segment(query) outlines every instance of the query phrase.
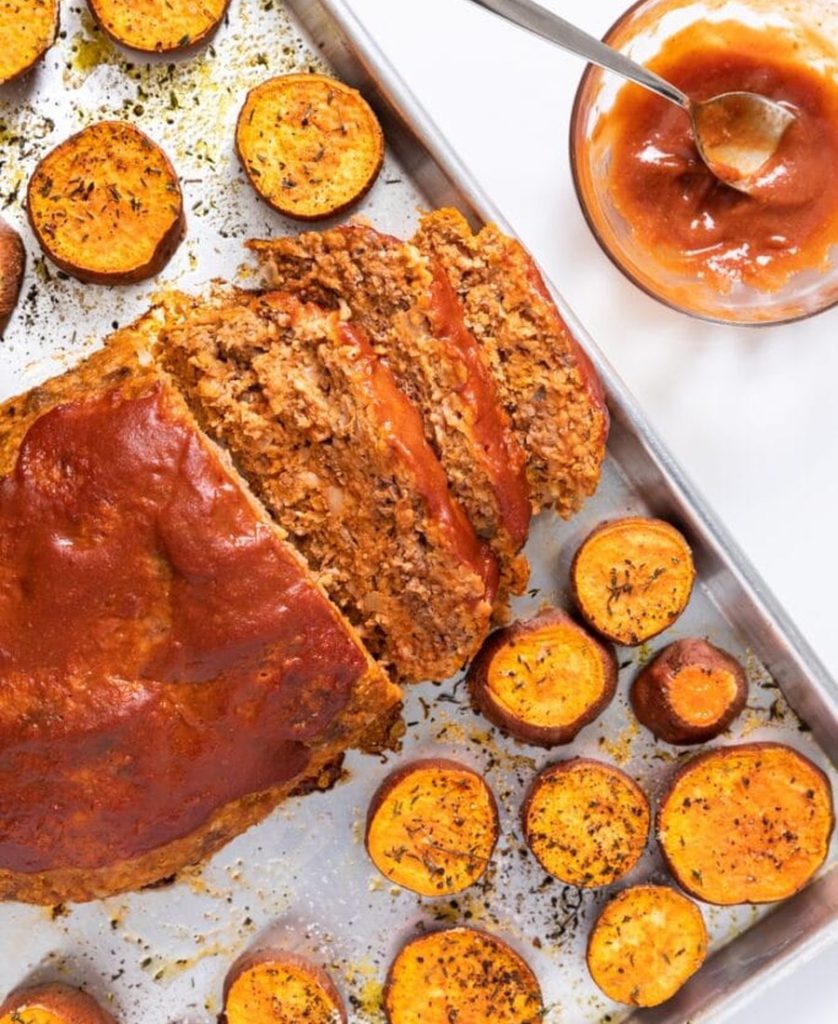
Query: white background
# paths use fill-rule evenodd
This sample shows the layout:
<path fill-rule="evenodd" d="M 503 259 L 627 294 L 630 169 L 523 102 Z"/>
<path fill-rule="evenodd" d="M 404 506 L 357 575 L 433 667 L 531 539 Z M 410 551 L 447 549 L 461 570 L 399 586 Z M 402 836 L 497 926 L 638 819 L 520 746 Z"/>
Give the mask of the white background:
<path fill-rule="evenodd" d="M 838 673 L 838 607 L 833 588 L 838 571 L 838 309 L 795 325 L 760 330 L 714 327 L 668 310 L 636 289 L 610 263 L 590 235 L 575 199 L 568 162 L 568 121 L 583 63 L 546 43 L 525 34 L 463 0 L 351 0 L 352 6 L 582 320 L 645 409 L 658 430 L 834 674 Z M 735 1017 L 736 1024 L 789 1024 L 836 1024 L 838 1020 L 838 952 L 834 948 L 780 983 Z M 591 32 L 601 36 L 627 5 L 625 0 L 544 0 L 546 4 Z"/>

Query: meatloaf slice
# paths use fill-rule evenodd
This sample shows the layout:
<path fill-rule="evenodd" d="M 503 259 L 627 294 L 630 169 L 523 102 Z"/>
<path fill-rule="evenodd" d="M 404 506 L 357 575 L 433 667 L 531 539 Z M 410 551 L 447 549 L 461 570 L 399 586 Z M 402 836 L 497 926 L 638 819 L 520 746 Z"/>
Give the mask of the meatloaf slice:
<path fill-rule="evenodd" d="M 369 731 L 396 712 L 401 697 L 218 448 L 201 433 L 175 387 L 153 364 L 147 347 L 158 327 L 150 320 L 123 332 L 76 369 L 0 406 L 0 898 L 46 904 L 93 899 L 152 883 L 206 856 L 262 818 L 283 798 L 330 780 L 345 748 L 362 744 Z"/>
<path fill-rule="evenodd" d="M 421 251 L 440 261 L 463 303 L 467 327 L 479 341 L 494 373 L 504 404 L 527 456 L 529 486 L 535 511 L 552 505 L 561 516 L 570 517 L 597 488 L 606 444 L 609 421 L 602 390 L 594 369 L 563 321 L 533 260 L 521 244 L 490 224 L 474 235 L 464 217 L 452 208 L 426 214 L 413 241 Z"/>
<path fill-rule="evenodd" d="M 468 514 L 479 536 L 489 541 L 501 566 L 500 606 L 509 592 L 523 591 L 529 568 L 519 552 L 526 540 L 531 513 L 523 454 L 500 402 L 493 377 L 477 343 L 465 327 L 460 304 L 440 266 L 410 245 L 357 223 L 324 232 L 250 243 L 266 268 L 270 284 L 330 308 L 339 308 L 367 332 L 378 355 L 385 361 L 400 386 L 421 412 L 426 437 L 444 466 L 453 493 Z"/>
<path fill-rule="evenodd" d="M 339 315 L 280 292 L 257 295 L 239 293 L 204 302 L 180 298 L 169 309 L 170 325 L 161 333 L 161 353 L 206 430 L 229 450 L 234 461 L 313 568 L 329 595 L 359 630 L 370 651 L 403 681 L 446 678 L 470 658 L 487 632 L 498 567 L 489 549 L 477 538 L 464 512 L 449 492 L 444 471 L 425 440 L 419 414 L 375 355 L 361 328 L 342 322 Z"/>

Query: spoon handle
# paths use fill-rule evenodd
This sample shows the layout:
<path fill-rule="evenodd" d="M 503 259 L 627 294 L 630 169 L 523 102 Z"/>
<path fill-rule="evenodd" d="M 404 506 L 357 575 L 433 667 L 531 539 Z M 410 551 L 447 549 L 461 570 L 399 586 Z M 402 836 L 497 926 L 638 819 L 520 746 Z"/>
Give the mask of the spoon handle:
<path fill-rule="evenodd" d="M 657 94 L 687 110 L 690 106 L 690 100 L 685 94 L 653 72 L 640 65 L 532 0 L 472 0 L 472 2 L 493 12 L 513 23 L 599 66 L 614 72 Z"/>

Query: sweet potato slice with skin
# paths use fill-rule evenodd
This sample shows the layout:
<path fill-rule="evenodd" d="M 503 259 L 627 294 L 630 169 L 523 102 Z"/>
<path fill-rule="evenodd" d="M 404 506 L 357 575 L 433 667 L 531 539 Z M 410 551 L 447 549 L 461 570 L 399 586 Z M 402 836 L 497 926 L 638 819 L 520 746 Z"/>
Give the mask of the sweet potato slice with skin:
<path fill-rule="evenodd" d="M 575 601 L 586 622 L 604 636 L 619 644 L 631 646 L 639 645 L 662 631 L 676 621 L 688 603 L 695 577 L 695 570 L 689 546 L 680 532 L 670 524 L 658 519 L 632 517 L 604 523 L 593 531 L 581 545 L 572 563 L 571 582 Z"/>
<path fill-rule="evenodd" d="M 273 78 L 250 90 L 237 120 L 236 148 L 244 170 L 257 192 L 279 213 L 301 221 L 317 221 L 342 212 L 362 198 L 372 186 L 383 164 L 384 137 L 376 116 L 359 92 L 327 76 L 308 74 L 294 74 Z"/>
<path fill-rule="evenodd" d="M 538 775 L 531 786 L 522 809 L 522 824 L 526 843 L 546 872 L 567 884 L 582 888 L 597 888 L 620 880 L 636 865 L 647 843 L 652 818 L 648 800 L 634 780 L 615 767 L 592 759 L 577 758 L 548 766 Z"/>
<path fill-rule="evenodd" d="M 742 666 L 730 655 L 701 638 L 679 640 L 665 648 L 639 673 L 632 686 L 631 701 L 637 719 L 658 738 L 672 744 L 683 745 L 698 743 L 714 738 L 726 730 L 745 706 L 747 699 L 747 678 Z"/>
<path fill-rule="evenodd" d="M 3 333 L 17 304 L 22 284 L 25 265 L 25 250 L 19 234 L 9 225 L 0 218 L 0 338 Z"/>
<path fill-rule="evenodd" d="M 59 0 L 0 0 L 0 86 L 27 73 L 43 56 L 54 43 L 59 28 Z"/>
<path fill-rule="evenodd" d="M 831 785 L 825 774 L 800 752 L 779 743 L 750 743 L 712 750 L 693 758 L 679 770 L 660 805 L 657 820 L 658 841 L 670 871 L 683 889 L 705 902 L 724 905 L 773 902 L 791 897 L 809 881 L 827 857 L 834 820 Z"/>
<path fill-rule="evenodd" d="M 99 1005 L 93 997 L 78 989 L 59 983 L 49 983 L 20 989 L 11 993 L 0 1006 L 0 1024 L 114 1024 L 114 1018 Z"/>
<path fill-rule="evenodd" d="M 491 722 L 523 742 L 544 747 L 570 743 L 582 728 L 600 715 L 614 697 L 617 681 L 617 664 L 613 649 L 590 635 L 567 615 L 558 609 L 547 609 L 532 619 L 518 622 L 493 632 L 469 668 L 468 679 L 470 692 L 475 705 Z"/>
<path fill-rule="evenodd" d="M 176 172 L 162 149 L 133 125 L 117 121 L 102 121 L 76 133 L 42 159 L 30 180 L 27 193 L 27 209 L 31 226 L 43 250 L 58 267 L 82 281 L 105 284 L 130 284 L 154 276 L 166 265 L 183 237 L 185 226 L 182 195 Z"/>
<path fill-rule="evenodd" d="M 542 1020 L 544 1009 L 540 987 L 533 972 L 520 955 L 499 938 L 476 929 L 459 927 L 425 934 L 408 942 L 394 960 L 388 973 L 384 994 L 384 1009 L 388 1024 L 450 1024 L 454 1021 L 470 1024 L 487 1021 L 497 1024 L 535 1024 Z"/>
<path fill-rule="evenodd" d="M 471 769 L 454 761 L 442 759 L 426 759 L 406 765 L 389 776 L 375 794 L 367 816 L 366 846 L 373 863 L 391 881 L 423 896 L 444 896 L 459 892 L 475 883 L 486 869 L 499 834 L 498 812 L 493 794 L 481 776 Z"/>
<path fill-rule="evenodd" d="M 708 941 L 707 931 L 700 909 L 690 900 L 671 888 L 663 886 L 644 885 L 625 889 L 605 906 L 590 934 L 587 951 L 587 963 L 593 980 L 606 996 L 615 1001 L 641 1007 L 656 1006 L 672 997 L 701 966 L 706 956 Z"/>
<path fill-rule="evenodd" d="M 226 13 L 230 0 L 165 0 L 88 0 L 88 5 L 101 29 L 117 43 L 137 51 L 148 53 L 171 53 L 200 43 L 213 33 Z"/>
<path fill-rule="evenodd" d="M 224 1012 L 221 1019 L 224 1024 L 297 1024 L 301 1021 L 311 1024 L 347 1024 L 346 1010 L 338 990 L 324 969 L 298 954 L 276 949 L 263 949 L 245 954 L 234 964 L 225 981 L 224 994 Z"/>

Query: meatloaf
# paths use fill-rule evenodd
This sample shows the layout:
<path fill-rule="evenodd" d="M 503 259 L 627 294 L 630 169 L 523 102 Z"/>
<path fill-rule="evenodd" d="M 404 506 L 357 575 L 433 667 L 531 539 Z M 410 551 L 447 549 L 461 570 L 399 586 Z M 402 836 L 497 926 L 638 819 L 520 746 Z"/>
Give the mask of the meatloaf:
<path fill-rule="evenodd" d="M 462 302 L 467 326 L 479 343 L 491 367 L 505 407 L 527 457 L 527 472 L 534 511 L 551 506 L 563 517 L 570 517 L 596 489 L 604 456 L 609 422 L 601 387 L 594 370 L 563 321 L 534 262 L 521 244 L 490 224 L 474 235 L 464 217 L 454 209 L 443 209 L 424 216 L 414 241 L 418 249 L 440 261 Z"/>
<path fill-rule="evenodd" d="M 508 594 L 523 591 L 529 568 L 519 552 L 525 542 L 531 515 L 524 454 L 502 405 L 494 379 L 479 346 L 464 325 L 462 307 L 441 267 L 412 246 L 359 223 L 326 231 L 250 243 L 264 265 L 270 284 L 331 308 L 340 309 L 367 332 L 378 355 L 384 360 L 401 388 L 421 413 L 426 437 L 443 464 L 453 495 L 463 505 L 479 536 L 490 543 L 500 563 L 502 580 L 497 603 L 502 609 Z"/>
<path fill-rule="evenodd" d="M 449 490 L 445 472 L 425 439 L 420 414 L 397 386 L 391 372 L 377 359 L 362 329 L 319 307 L 283 293 L 252 294 L 222 293 L 213 300 L 172 299 L 160 341 L 160 356 L 178 380 L 203 427 L 231 452 L 234 462 L 313 568 L 329 595 L 359 631 L 370 651 L 403 682 L 446 678 L 465 663 L 478 648 L 488 628 L 497 573 L 496 561 Z"/>
<path fill-rule="evenodd" d="M 175 387 L 150 360 L 147 344 L 156 327 L 149 321 L 121 333 L 77 369 L 0 406 L 0 898 L 42 903 L 86 900 L 144 886 L 198 861 L 267 814 L 281 799 L 331 778 L 344 749 L 358 744 L 398 707 L 400 695 L 224 456 L 200 431 Z"/>

